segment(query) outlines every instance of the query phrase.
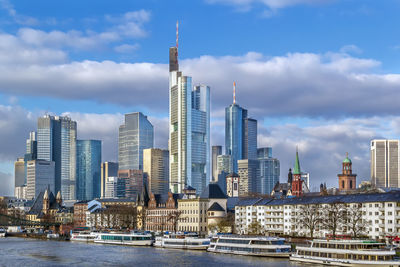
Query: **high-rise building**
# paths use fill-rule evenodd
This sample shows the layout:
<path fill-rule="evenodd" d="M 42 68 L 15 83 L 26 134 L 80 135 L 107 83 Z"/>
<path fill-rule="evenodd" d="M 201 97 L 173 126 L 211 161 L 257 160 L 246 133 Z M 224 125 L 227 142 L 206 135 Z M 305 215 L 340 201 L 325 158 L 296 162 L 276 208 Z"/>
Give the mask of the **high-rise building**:
<path fill-rule="evenodd" d="M 142 192 L 146 182 L 144 178 L 143 170 L 119 170 L 118 173 L 118 187 L 117 194 L 119 198 L 127 198 L 134 199 Z"/>
<path fill-rule="evenodd" d="M 253 193 L 257 193 L 258 164 L 259 164 L 257 160 L 244 159 L 242 160 L 238 160 L 238 174 L 240 178 L 239 179 L 239 195 L 243 196 L 252 194 Z"/>
<path fill-rule="evenodd" d="M 143 170 L 148 186 L 148 192 L 155 194 L 167 194 L 169 190 L 169 151 L 155 148 L 148 149 L 143 149 Z"/>
<path fill-rule="evenodd" d="M 279 182 L 280 172 L 280 163 L 278 159 L 272 157 L 272 148 L 268 147 L 264 148 L 259 148 L 257 151 L 259 165 L 258 170 L 259 171 L 257 181 L 257 192 L 261 194 L 270 194 L 272 191 L 276 183 Z"/>
<path fill-rule="evenodd" d="M 191 179 L 187 179 L 187 185 L 191 186 L 197 190 L 197 192 L 202 192 L 208 185 L 210 178 L 210 89 L 208 86 L 200 85 L 199 86 L 195 86 L 192 92 L 192 112 L 191 110 L 192 118 L 191 123 L 192 127 L 191 138 L 192 141 L 191 146 L 191 160 L 192 158 L 191 167 Z"/>
<path fill-rule="evenodd" d="M 118 163 L 112 162 L 103 162 L 101 165 L 101 192 L 100 196 L 101 198 L 105 198 L 105 188 L 109 177 L 117 177 L 118 173 Z"/>
<path fill-rule="evenodd" d="M 118 182 L 118 177 L 115 177 L 109 176 L 105 184 L 105 190 L 103 198 L 117 198 Z"/>
<path fill-rule="evenodd" d="M 217 164 L 218 162 L 217 157 L 222 154 L 222 146 L 212 146 L 212 181 L 214 182 L 218 181 L 218 171 Z"/>
<path fill-rule="evenodd" d="M 143 149 L 152 148 L 154 144 L 154 131 L 153 126 L 147 118 L 148 117 L 139 112 L 134 112 L 136 113 L 125 114 L 125 123 L 119 127 L 119 143 L 118 152 L 119 170 L 130 170 L 128 169 L 143 170 Z"/>
<path fill-rule="evenodd" d="M 250 118 L 245 118 L 243 122 L 243 154 L 242 158 L 245 159 L 250 159 L 254 160 L 257 159 L 257 120 Z"/>
<path fill-rule="evenodd" d="M 36 132 L 30 132 L 29 139 L 26 140 L 26 154 L 37 155 L 37 147 Z"/>
<path fill-rule="evenodd" d="M 229 155 L 221 155 L 217 156 L 217 171 L 218 175 L 224 172 L 228 174 L 232 172 L 233 172 L 231 156 Z"/>
<path fill-rule="evenodd" d="M 379 187 L 400 187 L 400 151 L 399 147 L 400 143 L 400 140 L 380 140 L 376 139 L 371 141 L 371 182 L 374 186 Z"/>
<path fill-rule="evenodd" d="M 95 198 L 99 198 L 101 189 L 101 141 L 97 140 L 77 140 L 77 200 L 91 200 Z"/>
<path fill-rule="evenodd" d="M 37 158 L 49 161 L 54 161 L 55 165 L 55 192 L 61 191 L 61 193 L 63 200 L 76 200 L 76 148 L 77 126 L 76 122 L 67 117 L 45 115 L 45 116 L 38 119 L 37 140 Z"/>
<path fill-rule="evenodd" d="M 51 161 L 41 160 L 32 160 L 27 162 L 27 178 L 26 199 L 33 199 L 37 197 L 41 191 L 48 189 L 53 192 L 55 192 L 55 162 Z"/>
<path fill-rule="evenodd" d="M 24 158 L 18 158 L 17 161 L 14 162 L 14 175 L 15 187 L 20 187 L 25 185 L 25 165 Z"/>

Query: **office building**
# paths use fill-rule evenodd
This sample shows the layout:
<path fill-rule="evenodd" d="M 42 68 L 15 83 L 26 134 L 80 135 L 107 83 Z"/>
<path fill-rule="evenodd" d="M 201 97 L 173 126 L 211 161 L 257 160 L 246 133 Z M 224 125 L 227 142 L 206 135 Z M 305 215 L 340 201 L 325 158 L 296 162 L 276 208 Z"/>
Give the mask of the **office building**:
<path fill-rule="evenodd" d="M 118 198 L 123 198 L 136 199 L 137 195 L 141 194 L 146 182 L 144 178 L 143 170 L 119 170 L 118 173 L 118 185 L 117 194 Z"/>
<path fill-rule="evenodd" d="M 18 158 L 17 161 L 14 162 L 14 175 L 15 187 L 20 187 L 25 185 L 25 167 L 24 158 Z"/>
<path fill-rule="evenodd" d="M 201 85 L 195 86 L 192 92 L 192 109 L 191 113 L 192 117 L 191 126 L 192 124 L 192 130 L 191 134 L 192 138 L 191 147 L 191 179 L 187 179 L 187 185 L 191 186 L 199 192 L 202 192 L 208 184 L 210 179 L 210 89 L 208 86 Z"/>
<path fill-rule="evenodd" d="M 110 198 L 117 198 L 118 196 L 117 192 L 118 188 L 118 177 L 108 176 L 105 185 L 105 190 L 103 198 L 109 199 Z"/>
<path fill-rule="evenodd" d="M 154 131 L 153 126 L 147 118 L 148 117 L 139 112 L 134 112 L 136 113 L 125 114 L 125 123 L 119 127 L 119 146 L 118 152 L 119 170 L 126 170 L 130 169 L 141 170 L 143 169 L 143 149 L 152 148 L 154 144 Z"/>
<path fill-rule="evenodd" d="M 242 159 L 247 159 L 256 160 L 257 158 L 257 120 L 250 118 L 245 118 L 243 122 L 243 153 Z"/>
<path fill-rule="evenodd" d="M 257 160 L 243 159 L 245 160 L 238 160 L 238 174 L 240 178 L 239 179 L 239 195 L 242 196 L 250 195 L 254 193 L 257 193 L 258 181 L 257 182 L 258 174 L 258 164 L 259 164 Z"/>
<path fill-rule="evenodd" d="M 279 181 L 280 173 L 280 163 L 278 159 L 272 157 L 272 148 L 266 147 L 268 148 L 260 148 L 257 150 L 258 160 L 259 165 L 258 168 L 257 188 L 257 192 L 261 194 L 270 194 L 275 186 Z"/>
<path fill-rule="evenodd" d="M 77 140 L 77 199 L 80 200 L 91 200 L 95 198 L 100 198 L 101 178 L 101 141 L 97 140 Z"/>
<path fill-rule="evenodd" d="M 399 155 L 400 151 L 399 146 L 400 140 L 380 140 L 376 139 L 371 141 L 371 147 L 370 151 L 371 159 L 371 182 L 373 186 L 380 187 L 400 187 L 400 170 L 399 165 L 400 157 Z"/>
<path fill-rule="evenodd" d="M 105 188 L 109 177 L 117 177 L 118 173 L 118 163 L 112 162 L 103 162 L 101 165 L 101 192 L 100 196 L 101 198 L 105 198 Z"/>
<path fill-rule="evenodd" d="M 45 116 L 38 119 L 37 140 L 37 158 L 48 161 L 54 161 L 55 165 L 55 192 L 61 191 L 61 193 L 63 200 L 76 200 L 76 148 L 77 126 L 76 122 L 67 117 L 45 115 Z"/>
<path fill-rule="evenodd" d="M 148 189 L 147 187 L 149 193 L 158 194 L 164 194 L 168 193 L 169 189 L 169 151 L 155 148 L 148 149 L 143 149 L 143 171 L 147 181 Z"/>
<path fill-rule="evenodd" d="M 26 198 L 30 200 L 36 198 L 39 194 L 39 193 L 48 189 L 54 193 L 55 187 L 55 162 L 43 160 L 37 160 L 32 160 L 27 162 L 27 179 Z"/>
<path fill-rule="evenodd" d="M 217 164 L 218 162 L 217 157 L 220 155 L 222 155 L 222 146 L 212 146 L 212 181 L 214 182 L 218 181 L 218 171 Z"/>

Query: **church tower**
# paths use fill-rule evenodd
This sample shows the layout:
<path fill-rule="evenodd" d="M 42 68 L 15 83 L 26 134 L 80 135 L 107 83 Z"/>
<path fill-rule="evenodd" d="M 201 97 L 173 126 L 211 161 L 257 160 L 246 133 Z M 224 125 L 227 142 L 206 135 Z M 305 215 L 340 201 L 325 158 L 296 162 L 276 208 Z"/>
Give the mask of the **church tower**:
<path fill-rule="evenodd" d="M 46 214 L 49 212 L 50 205 L 49 200 L 49 196 L 48 189 L 46 189 L 44 193 L 43 200 L 43 213 Z"/>
<path fill-rule="evenodd" d="M 356 188 L 356 177 L 357 175 L 352 173 L 352 163 L 348 156 L 348 153 L 346 153 L 346 157 L 343 161 L 342 166 L 342 174 L 338 174 L 339 182 L 339 191 L 355 190 Z"/>
<path fill-rule="evenodd" d="M 296 147 L 296 157 L 295 166 L 293 171 L 292 186 L 292 195 L 295 196 L 301 196 L 303 195 L 302 184 L 303 182 L 301 178 L 301 173 L 299 160 L 298 151 Z"/>
<path fill-rule="evenodd" d="M 56 197 L 56 201 L 59 206 L 63 205 L 62 204 L 62 200 L 61 193 L 59 190 Z"/>

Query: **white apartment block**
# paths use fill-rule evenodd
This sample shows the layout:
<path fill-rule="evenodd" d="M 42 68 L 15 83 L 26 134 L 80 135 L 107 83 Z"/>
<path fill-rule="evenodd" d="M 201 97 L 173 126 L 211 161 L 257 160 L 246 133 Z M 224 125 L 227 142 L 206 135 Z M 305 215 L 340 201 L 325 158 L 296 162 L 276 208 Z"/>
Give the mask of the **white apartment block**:
<path fill-rule="evenodd" d="M 362 194 L 344 195 L 316 196 L 280 199 L 243 199 L 235 206 L 235 221 L 237 234 L 247 234 L 254 231 L 256 227 L 259 234 L 272 235 L 305 236 L 310 236 L 310 231 L 300 221 L 302 209 L 305 205 L 321 205 L 320 212 L 325 216 L 329 205 L 335 205 L 332 203 L 340 203 L 344 209 L 351 209 L 360 210 L 360 215 L 362 212 L 362 219 L 365 229 L 362 234 L 367 236 L 372 239 L 383 239 L 387 236 L 396 236 L 400 235 L 400 191 L 394 191 L 387 193 Z M 314 232 L 314 237 L 324 237 L 332 233 L 324 227 L 322 223 L 318 223 Z M 351 230 L 348 224 L 343 224 L 338 228 L 337 235 L 351 235 Z"/>

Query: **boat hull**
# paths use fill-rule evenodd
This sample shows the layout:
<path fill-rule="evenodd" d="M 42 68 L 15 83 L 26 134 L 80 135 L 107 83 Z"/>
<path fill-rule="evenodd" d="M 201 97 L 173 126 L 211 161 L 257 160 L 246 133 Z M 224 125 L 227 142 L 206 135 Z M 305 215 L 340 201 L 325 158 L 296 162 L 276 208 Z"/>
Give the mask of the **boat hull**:
<path fill-rule="evenodd" d="M 153 242 L 153 240 L 142 240 L 128 241 L 110 240 L 95 240 L 94 243 L 110 244 L 117 245 L 121 245 L 138 246 L 151 246 Z"/>
<path fill-rule="evenodd" d="M 220 250 L 208 249 L 207 251 L 209 252 L 227 254 L 239 255 L 248 256 L 254 256 L 265 257 L 284 258 L 288 258 L 290 257 L 290 253 L 281 253 L 277 252 L 265 253 L 254 253 L 250 252 L 232 251 Z"/>
<path fill-rule="evenodd" d="M 199 246 L 181 245 L 170 245 L 154 244 L 154 247 L 163 248 L 174 249 L 178 249 L 195 250 L 208 250 L 206 249 L 210 246 L 206 245 Z"/>
<path fill-rule="evenodd" d="M 306 263 L 310 263 L 326 265 L 335 266 L 349 266 L 353 267 L 357 266 L 361 267 L 362 266 L 392 267 L 396 267 L 400 266 L 400 262 L 396 262 L 390 261 L 391 262 L 379 261 L 381 262 L 375 261 L 357 261 L 359 262 L 352 260 L 340 260 L 336 259 L 326 258 L 312 257 L 314 258 L 307 257 L 291 256 L 290 259 L 292 261 L 296 261 Z"/>

